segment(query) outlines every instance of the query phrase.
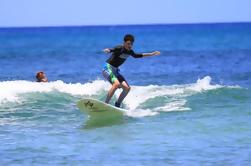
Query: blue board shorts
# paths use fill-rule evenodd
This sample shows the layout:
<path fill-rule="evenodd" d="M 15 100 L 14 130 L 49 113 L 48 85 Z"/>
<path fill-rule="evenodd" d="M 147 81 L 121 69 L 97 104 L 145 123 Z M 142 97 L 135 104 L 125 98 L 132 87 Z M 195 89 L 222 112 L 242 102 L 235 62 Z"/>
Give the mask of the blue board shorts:
<path fill-rule="evenodd" d="M 121 75 L 119 71 L 120 71 L 119 69 L 113 66 L 108 63 L 106 63 L 103 68 L 102 75 L 103 73 L 104 78 L 110 82 L 112 85 L 116 79 L 121 83 L 124 81 L 126 81 L 124 77 Z"/>

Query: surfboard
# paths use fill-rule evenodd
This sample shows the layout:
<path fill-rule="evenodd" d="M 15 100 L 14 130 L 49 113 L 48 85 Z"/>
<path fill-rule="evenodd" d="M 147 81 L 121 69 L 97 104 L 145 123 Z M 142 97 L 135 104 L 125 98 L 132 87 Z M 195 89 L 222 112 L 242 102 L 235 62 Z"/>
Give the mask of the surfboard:
<path fill-rule="evenodd" d="M 107 124 L 111 124 L 120 120 L 123 116 L 125 110 L 111 105 L 95 99 L 87 98 L 85 98 L 78 101 L 77 105 L 80 110 L 90 116 L 87 122 L 88 125 L 96 125 L 101 126 Z"/>

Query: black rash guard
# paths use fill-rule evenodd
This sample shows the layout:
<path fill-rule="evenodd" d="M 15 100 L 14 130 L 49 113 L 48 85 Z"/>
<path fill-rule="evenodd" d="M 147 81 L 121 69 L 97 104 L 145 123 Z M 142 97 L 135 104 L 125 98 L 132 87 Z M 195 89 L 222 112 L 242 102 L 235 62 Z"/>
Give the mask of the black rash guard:
<path fill-rule="evenodd" d="M 114 48 L 110 49 L 109 49 L 112 54 L 108 60 L 106 62 L 113 66 L 117 68 L 118 67 L 124 63 L 125 61 L 130 55 L 134 57 L 135 58 L 139 58 L 143 57 L 143 54 L 137 54 L 132 50 L 127 50 L 122 46 L 124 45 L 121 45 Z"/>

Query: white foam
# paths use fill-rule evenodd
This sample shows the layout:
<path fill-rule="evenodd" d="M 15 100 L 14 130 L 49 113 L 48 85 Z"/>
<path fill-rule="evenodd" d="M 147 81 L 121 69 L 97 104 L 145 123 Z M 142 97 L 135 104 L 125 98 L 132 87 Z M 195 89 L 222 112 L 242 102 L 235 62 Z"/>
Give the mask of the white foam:
<path fill-rule="evenodd" d="M 199 92 L 209 90 L 211 90 L 223 87 L 224 86 L 219 85 L 215 84 L 217 85 L 212 85 L 210 84 L 212 79 L 211 78 L 210 76 L 207 76 L 202 79 L 198 79 L 196 83 L 191 86 L 186 89 L 188 89 Z"/>
<path fill-rule="evenodd" d="M 125 100 L 126 105 L 130 108 L 128 109 L 135 109 L 141 104 L 150 99 L 157 97 L 170 95 L 172 96 L 180 94 L 181 94 L 185 91 L 183 89 L 170 86 L 171 87 L 166 86 L 162 86 L 150 85 L 145 87 L 141 86 L 142 87 L 137 86 L 133 86 L 130 93 L 128 95 Z"/>
<path fill-rule="evenodd" d="M 187 100 L 181 98 L 181 99 L 174 101 L 172 101 L 168 103 L 164 106 L 155 108 L 154 111 L 161 111 L 165 112 L 176 111 L 185 111 L 192 110 L 188 107 L 185 107 L 185 105 L 187 101 Z"/>
<path fill-rule="evenodd" d="M 138 118 L 148 116 L 153 116 L 159 114 L 158 112 L 153 111 L 149 109 L 136 109 L 134 110 L 127 110 L 125 114 L 128 116 Z"/>
<path fill-rule="evenodd" d="M 97 81 L 90 82 L 83 84 L 78 83 L 74 84 L 69 83 L 69 84 L 65 83 L 61 81 L 57 81 L 46 83 L 42 83 L 26 81 L 8 81 L 0 82 L 0 93 L 1 91 L 0 98 L 0 103 L 7 102 L 5 101 L 13 102 L 17 102 L 19 98 L 19 95 L 27 93 L 31 93 L 35 92 L 46 93 L 53 91 L 56 91 L 73 95 L 93 95 L 102 90 L 104 90 L 109 87 L 108 83 L 105 82 L 101 80 L 95 80 Z"/>
<path fill-rule="evenodd" d="M 218 85 L 212 85 L 210 84 L 211 80 L 211 77 L 207 76 L 202 79 L 198 79 L 196 83 L 192 84 L 181 85 L 161 86 L 152 85 L 141 87 L 137 86 L 133 87 L 131 91 L 127 97 L 124 102 L 125 102 L 129 110 L 138 110 L 136 111 L 131 111 L 126 115 L 134 117 L 151 116 L 158 114 L 158 112 L 181 111 L 187 111 L 192 109 L 190 108 L 185 106 L 187 101 L 185 98 L 194 94 L 199 93 L 203 91 L 211 90 L 223 87 L 224 86 Z M 140 105 L 144 103 L 148 100 L 156 97 L 160 97 L 162 96 L 167 96 L 171 98 L 173 98 L 173 100 L 168 102 L 163 106 L 155 108 L 151 110 L 145 110 L 139 109 Z"/>
<path fill-rule="evenodd" d="M 186 107 L 186 97 L 203 91 L 215 89 L 224 87 L 220 85 L 210 85 L 211 77 L 207 76 L 202 79 L 198 79 L 196 83 L 192 84 L 165 86 L 167 85 L 160 86 L 156 85 L 142 86 L 133 86 L 129 94 L 126 98 L 124 102 L 128 111 L 126 114 L 129 116 L 137 117 L 148 116 L 153 116 L 157 114 L 161 111 L 180 111 L 189 110 L 190 108 Z M 82 84 L 80 83 L 74 83 L 76 84 L 68 83 L 68 84 L 61 81 L 57 81 L 46 83 L 41 83 L 26 81 L 8 81 L 0 82 L 0 104 L 6 102 L 16 102 L 20 101 L 20 95 L 27 93 L 35 93 L 33 92 L 46 93 L 56 91 L 69 94 L 73 96 L 89 95 L 91 98 L 91 95 L 96 95 L 102 91 L 106 91 L 110 88 L 110 84 L 102 80 L 95 80 L 95 81 Z M 161 106 L 154 109 L 142 109 L 142 104 L 146 103 L 149 99 L 153 99 L 157 97 L 167 97 L 171 99 L 167 103 L 163 103 Z M 116 92 L 116 96 L 118 97 L 121 90 Z"/>

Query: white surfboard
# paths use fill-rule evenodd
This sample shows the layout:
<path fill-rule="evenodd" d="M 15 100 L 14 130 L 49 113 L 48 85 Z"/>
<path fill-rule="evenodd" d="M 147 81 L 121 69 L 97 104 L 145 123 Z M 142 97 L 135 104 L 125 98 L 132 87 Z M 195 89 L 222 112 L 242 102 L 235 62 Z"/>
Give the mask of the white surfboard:
<path fill-rule="evenodd" d="M 80 99 L 82 100 L 78 101 L 77 105 L 79 109 L 89 115 L 89 117 L 88 122 L 87 120 L 88 125 L 99 125 L 112 123 L 117 121 L 122 118 L 125 110 L 121 109 L 98 100 L 89 98 L 84 98 L 86 99 Z"/>

